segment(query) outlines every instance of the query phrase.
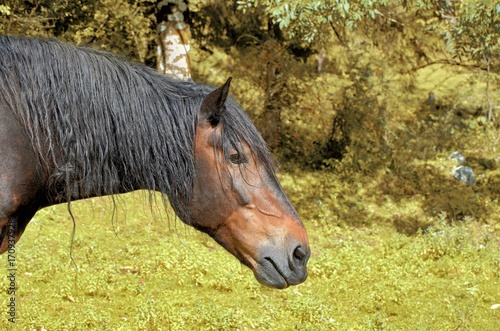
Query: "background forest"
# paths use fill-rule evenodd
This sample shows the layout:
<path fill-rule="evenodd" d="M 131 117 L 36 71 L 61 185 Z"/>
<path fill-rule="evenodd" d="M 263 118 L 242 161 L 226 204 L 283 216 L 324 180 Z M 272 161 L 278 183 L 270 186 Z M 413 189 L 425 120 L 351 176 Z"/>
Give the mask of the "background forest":
<path fill-rule="evenodd" d="M 232 93 L 245 108 L 281 163 L 280 180 L 310 232 L 313 253 L 309 279 L 297 288 L 279 292 L 260 288 L 246 271 L 203 236 L 182 229 L 181 237 L 205 260 L 215 260 L 211 266 L 199 265 L 183 251 L 146 251 L 125 243 L 120 253 L 104 252 L 88 242 L 108 243 L 106 235 L 77 233 L 76 252 L 81 288 L 96 287 L 80 291 L 73 284 L 76 272 L 68 262 L 69 223 L 50 239 L 60 244 L 59 257 L 46 268 L 35 261 L 49 251 L 38 239 L 40 228 L 57 228 L 58 220 L 68 220 L 64 207 L 43 210 L 18 245 L 25 250 L 26 282 L 31 288 L 25 299 L 25 308 L 40 312 L 22 320 L 26 328 L 54 330 L 80 329 L 74 306 L 79 303 L 91 329 L 218 329 L 447 330 L 496 330 L 500 322 L 500 147 L 500 3 L 494 1 L 424 0 L 329 0 L 147 1 L 143 0 L 4 0 L 0 6 L 0 34 L 53 36 L 69 42 L 104 49 L 150 66 L 156 66 L 158 2 L 187 3 L 186 15 L 192 34 L 190 57 L 193 80 L 218 86 L 233 76 Z M 162 229 L 165 224 L 149 224 L 140 235 L 159 240 L 178 242 L 178 231 Z M 108 200 L 92 199 L 76 216 L 82 222 L 97 209 L 104 219 L 111 213 Z M 128 221 L 122 236 L 135 236 L 131 224 L 146 222 L 146 215 L 130 221 L 139 197 L 126 195 Z M 454 178 L 451 172 L 460 165 L 471 167 L 476 183 L 469 185 Z M 187 286 L 181 296 L 160 280 L 164 274 L 186 279 L 170 286 Z M 62 301 L 52 310 L 31 307 L 44 295 Z M 132 289 L 100 289 L 105 278 L 108 285 L 136 281 Z M 157 300 L 157 305 L 139 308 L 133 300 Z M 158 255 L 180 256 L 171 264 L 159 261 Z M 220 265 L 234 270 L 231 276 L 212 271 Z M 82 273 L 97 269 L 103 274 L 87 280 Z M 128 314 L 112 315 L 129 304 L 134 307 Z M 466 158 L 461 164 L 449 156 L 456 151 Z M 168 293 L 162 302 L 155 286 Z M 122 253 L 127 261 L 110 263 Z M 35 274 L 51 275 L 47 278 L 30 279 Z M 111 305 L 112 298 L 123 299 L 118 306 Z M 63 322 L 65 314 L 75 314 L 73 319 Z M 246 308 L 234 305 L 242 297 Z M 30 251 L 33 240 L 40 251 Z M 209 292 L 199 292 L 200 283 Z M 257 307 L 267 309 L 262 316 Z"/>

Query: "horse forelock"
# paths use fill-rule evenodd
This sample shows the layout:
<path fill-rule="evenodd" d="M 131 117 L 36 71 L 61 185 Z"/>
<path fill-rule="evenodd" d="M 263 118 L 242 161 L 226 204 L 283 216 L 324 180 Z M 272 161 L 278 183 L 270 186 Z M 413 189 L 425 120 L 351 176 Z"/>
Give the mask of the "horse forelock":
<path fill-rule="evenodd" d="M 231 96 L 226 103 L 226 109 L 223 113 L 220 121 L 221 131 L 219 144 L 225 159 L 228 161 L 231 151 L 236 151 L 237 153 L 244 154 L 244 143 L 248 146 L 252 155 L 257 162 L 261 164 L 265 171 L 273 172 L 277 165 L 273 156 L 264 140 L 248 116 Z"/>

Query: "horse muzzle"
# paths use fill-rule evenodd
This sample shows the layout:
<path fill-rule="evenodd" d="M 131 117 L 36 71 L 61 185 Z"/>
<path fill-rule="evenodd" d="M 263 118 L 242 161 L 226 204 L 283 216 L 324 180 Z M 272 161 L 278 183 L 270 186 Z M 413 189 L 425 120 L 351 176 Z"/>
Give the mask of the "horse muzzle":
<path fill-rule="evenodd" d="M 307 262 L 310 256 L 310 252 L 309 247 L 298 243 L 293 245 L 282 254 L 276 247 L 265 247 L 261 252 L 260 257 L 253 269 L 255 278 L 262 284 L 273 288 L 284 289 L 291 285 L 296 285 L 305 281 L 308 275 L 307 268 Z"/>

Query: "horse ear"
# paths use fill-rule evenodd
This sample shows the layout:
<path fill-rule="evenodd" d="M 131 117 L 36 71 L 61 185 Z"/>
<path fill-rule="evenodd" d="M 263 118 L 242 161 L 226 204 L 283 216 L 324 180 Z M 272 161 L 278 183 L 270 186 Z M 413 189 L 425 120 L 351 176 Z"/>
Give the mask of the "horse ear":
<path fill-rule="evenodd" d="M 230 77 L 225 84 L 212 92 L 206 96 L 202 103 L 201 108 L 201 114 L 209 121 L 212 126 L 216 126 L 219 122 L 223 111 L 224 111 L 224 105 L 228 95 L 229 91 L 230 83 L 233 78 Z"/>

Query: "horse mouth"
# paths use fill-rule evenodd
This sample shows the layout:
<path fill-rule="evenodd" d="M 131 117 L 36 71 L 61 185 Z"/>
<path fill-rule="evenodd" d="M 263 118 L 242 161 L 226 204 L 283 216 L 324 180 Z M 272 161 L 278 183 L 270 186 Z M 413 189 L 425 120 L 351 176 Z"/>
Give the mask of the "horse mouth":
<path fill-rule="evenodd" d="M 307 276 L 307 268 L 298 268 L 297 270 L 293 270 L 277 262 L 272 258 L 267 256 L 257 260 L 248 255 L 237 252 L 234 256 L 244 265 L 250 268 L 253 272 L 255 278 L 260 283 L 271 288 L 284 289 L 290 286 L 299 284 L 306 280 Z"/>
<path fill-rule="evenodd" d="M 257 281 L 263 285 L 273 288 L 280 289 L 284 289 L 290 286 L 299 284 L 305 281 L 308 275 L 307 268 L 307 262 L 310 256 L 310 251 L 306 243 L 297 246 L 297 243 L 290 245 L 297 248 L 290 252 L 289 249 L 276 247 L 274 245 L 261 247 L 257 252 L 253 253 L 246 249 L 237 246 L 232 243 L 222 239 L 220 232 L 214 233 L 214 231 L 207 231 L 212 238 L 240 261 L 244 265 L 252 270 Z"/>
<path fill-rule="evenodd" d="M 289 273 L 286 272 L 272 259 L 266 256 L 261 263 L 258 262 L 256 268 L 253 270 L 255 278 L 262 284 L 272 288 L 280 289 L 284 289 L 292 285 L 296 285 L 303 282 L 307 277 L 307 269 L 300 270 L 299 272 L 295 272 Z"/>

